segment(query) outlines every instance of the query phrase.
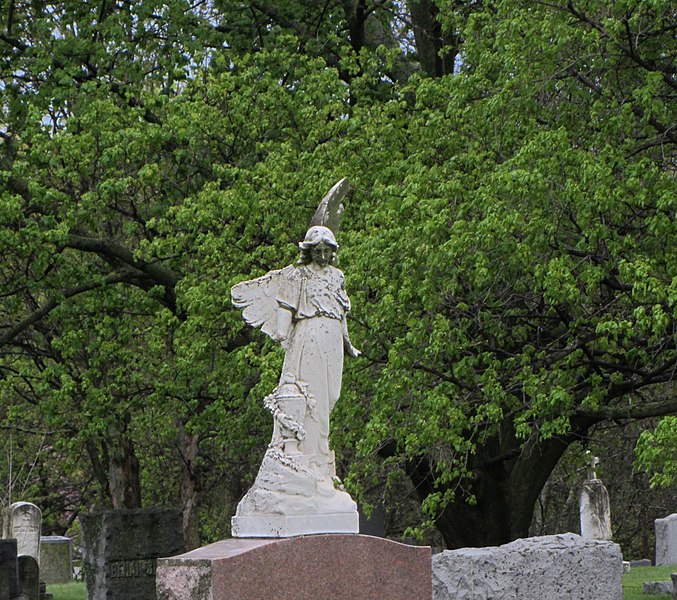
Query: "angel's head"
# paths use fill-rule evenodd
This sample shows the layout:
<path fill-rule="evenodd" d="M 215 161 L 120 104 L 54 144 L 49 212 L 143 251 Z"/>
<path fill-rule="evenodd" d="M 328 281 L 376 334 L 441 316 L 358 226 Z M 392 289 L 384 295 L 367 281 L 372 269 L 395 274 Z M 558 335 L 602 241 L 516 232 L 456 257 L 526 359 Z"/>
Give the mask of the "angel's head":
<path fill-rule="evenodd" d="M 304 239 L 299 245 L 301 252 L 299 263 L 304 264 L 308 264 L 314 262 L 322 266 L 335 263 L 338 247 L 334 234 L 329 228 L 322 226 L 313 226 L 308 230 Z"/>

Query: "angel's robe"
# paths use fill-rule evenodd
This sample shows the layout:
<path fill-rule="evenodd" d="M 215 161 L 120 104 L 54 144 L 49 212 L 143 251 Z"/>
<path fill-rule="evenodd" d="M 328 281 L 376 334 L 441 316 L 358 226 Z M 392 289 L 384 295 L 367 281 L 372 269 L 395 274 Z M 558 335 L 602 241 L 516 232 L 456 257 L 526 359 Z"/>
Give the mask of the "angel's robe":
<path fill-rule="evenodd" d="M 276 299 L 280 307 L 292 312 L 292 327 L 287 339 L 283 373 L 292 373 L 297 380 L 307 385 L 308 391 L 315 401 L 315 410 L 307 412 L 304 420 L 305 438 L 301 443 L 301 449 L 324 475 L 334 476 L 334 468 L 328 444 L 330 414 L 340 395 L 343 369 L 345 317 L 351 306 L 346 292 L 343 273 L 334 267 L 300 266 L 285 272 L 281 280 Z"/>

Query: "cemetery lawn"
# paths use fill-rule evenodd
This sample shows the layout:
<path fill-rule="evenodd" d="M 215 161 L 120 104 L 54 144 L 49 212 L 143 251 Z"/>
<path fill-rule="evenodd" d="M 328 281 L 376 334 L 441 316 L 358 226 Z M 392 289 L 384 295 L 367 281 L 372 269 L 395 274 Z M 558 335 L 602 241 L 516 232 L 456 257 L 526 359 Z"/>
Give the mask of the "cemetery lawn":
<path fill-rule="evenodd" d="M 648 597 L 654 600 L 670 600 L 671 596 L 666 594 L 651 596 L 645 596 L 643 593 L 643 586 L 644 582 L 655 581 L 666 581 L 671 579 L 671 573 L 677 572 L 677 565 L 670 566 L 648 567 L 635 567 L 628 573 L 623 576 L 623 582 L 624 600 L 647 600 Z M 49 585 L 47 591 L 53 595 L 55 600 L 86 600 L 86 586 L 84 582 L 76 582 L 74 583 L 59 585 Z"/>
<path fill-rule="evenodd" d="M 54 600 L 86 600 L 87 596 L 86 585 L 84 582 L 75 582 L 67 584 L 51 584 L 47 586 L 47 592 L 53 594 Z"/>
<path fill-rule="evenodd" d="M 646 567 L 636 567 L 631 569 L 629 573 L 624 574 L 622 580 L 624 595 L 624 600 L 671 600 L 672 596 L 669 594 L 663 594 L 647 596 L 643 594 L 643 582 L 666 581 L 671 580 L 671 574 L 677 572 L 677 565 L 666 565 L 668 566 Z"/>

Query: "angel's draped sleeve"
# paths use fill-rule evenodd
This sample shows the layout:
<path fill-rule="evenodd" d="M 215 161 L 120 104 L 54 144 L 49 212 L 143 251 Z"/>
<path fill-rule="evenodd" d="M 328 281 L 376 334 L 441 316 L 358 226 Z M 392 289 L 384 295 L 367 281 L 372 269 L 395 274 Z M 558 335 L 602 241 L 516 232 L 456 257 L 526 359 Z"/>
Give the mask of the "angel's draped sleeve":
<path fill-rule="evenodd" d="M 289 310 L 296 315 L 299 305 L 301 292 L 301 280 L 298 274 L 298 269 L 294 270 L 285 274 L 281 279 L 276 298 L 278 305 Z"/>

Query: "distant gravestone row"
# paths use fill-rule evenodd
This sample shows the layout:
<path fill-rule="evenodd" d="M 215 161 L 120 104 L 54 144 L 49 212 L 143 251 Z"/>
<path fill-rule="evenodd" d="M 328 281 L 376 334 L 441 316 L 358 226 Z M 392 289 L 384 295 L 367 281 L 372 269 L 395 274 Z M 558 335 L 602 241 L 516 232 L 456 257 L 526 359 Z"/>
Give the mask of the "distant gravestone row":
<path fill-rule="evenodd" d="M 520 540 L 501 547 L 446 551 L 434 557 L 432 566 L 433 598 L 446 598 L 453 590 L 454 598 L 488 599 L 507 590 L 518 590 L 521 598 L 542 598 L 555 588 L 566 591 L 562 598 L 599 597 L 620 599 L 620 551 L 617 545 L 607 541 L 567 534 Z M 157 600 L 156 586 L 162 590 L 162 598 L 177 597 L 177 581 L 164 574 L 161 582 L 156 576 L 158 558 L 166 571 L 168 565 L 185 567 L 181 560 L 175 565 L 169 558 L 184 551 L 181 511 L 172 509 L 146 509 L 142 510 L 115 510 L 82 517 L 85 570 L 89 600 Z M 39 509 L 30 503 L 15 503 L 5 514 L 3 534 L 6 539 L 0 540 L 0 600 L 43 600 L 47 598 L 41 580 L 65 582 L 70 580 L 72 571 L 71 539 L 59 536 L 40 537 L 41 517 Z M 656 564 L 677 564 L 677 513 L 656 521 Z M 582 528 L 585 505 L 598 516 L 597 523 L 605 523 L 605 502 L 581 505 Z M 667 590 L 672 582 L 658 582 L 661 591 Z M 599 480 L 591 476 L 585 484 Z M 596 526 L 597 533 L 604 528 Z"/>
<path fill-rule="evenodd" d="M 49 597 L 45 592 L 45 586 L 41 584 L 40 573 L 40 544 L 42 519 L 40 510 L 36 505 L 26 502 L 18 502 L 11 505 L 4 515 L 3 524 L 3 538 L 0 542 L 0 600 L 44 600 Z"/>

